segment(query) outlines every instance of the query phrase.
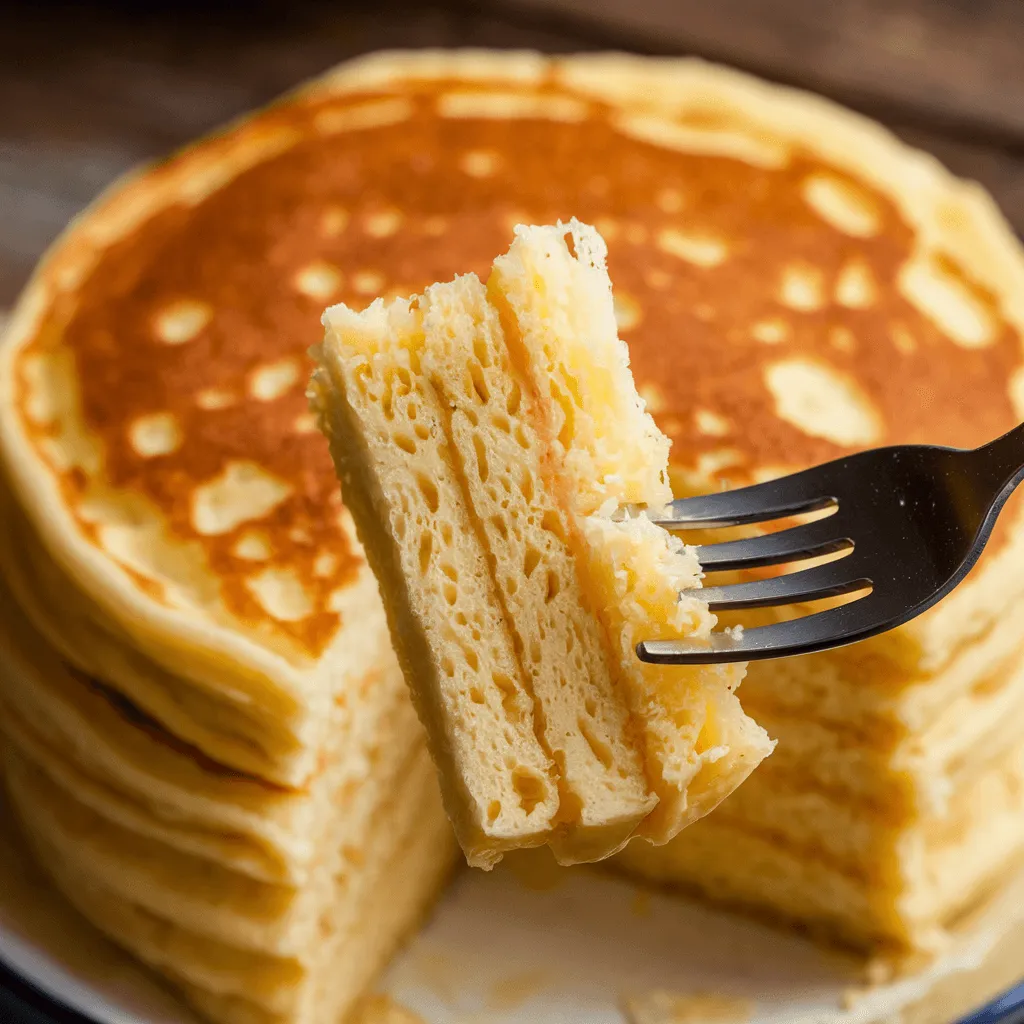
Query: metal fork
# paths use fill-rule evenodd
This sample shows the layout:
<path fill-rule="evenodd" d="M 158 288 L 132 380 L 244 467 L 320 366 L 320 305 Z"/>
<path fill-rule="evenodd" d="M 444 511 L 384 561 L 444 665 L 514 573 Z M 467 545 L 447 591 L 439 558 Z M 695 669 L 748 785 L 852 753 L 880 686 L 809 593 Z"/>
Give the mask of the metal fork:
<path fill-rule="evenodd" d="M 836 648 L 895 628 L 927 610 L 960 583 L 978 559 L 1005 502 L 1024 476 L 1024 423 L 997 440 L 973 450 L 918 445 L 888 447 L 855 454 L 786 477 L 728 492 L 676 500 L 652 520 L 669 530 L 706 529 L 761 523 L 832 509 L 827 517 L 753 538 L 697 546 L 697 552 L 705 573 L 770 566 L 785 566 L 799 560 L 842 553 L 828 563 L 756 581 L 706 587 L 700 592 L 713 611 L 739 610 L 859 595 L 841 606 L 765 626 L 712 633 L 710 643 L 647 639 L 636 646 L 642 661 L 673 664 L 703 664 L 776 658 Z"/>

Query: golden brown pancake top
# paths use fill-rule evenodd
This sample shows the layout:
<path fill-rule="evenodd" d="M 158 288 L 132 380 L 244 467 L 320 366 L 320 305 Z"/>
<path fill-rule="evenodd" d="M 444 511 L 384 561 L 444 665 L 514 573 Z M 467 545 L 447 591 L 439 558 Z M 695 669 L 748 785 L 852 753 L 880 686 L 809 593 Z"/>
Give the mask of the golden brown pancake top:
<path fill-rule="evenodd" d="M 948 260 L 933 268 L 961 325 L 959 343 L 919 308 L 901 277 L 916 245 L 913 232 L 888 197 L 796 148 L 780 164 L 659 146 L 616 128 L 602 103 L 586 100 L 582 119 L 445 117 L 438 98 L 465 84 L 403 84 L 408 110 L 391 123 L 374 123 L 379 93 L 298 99 L 262 115 L 268 129 L 288 124 L 301 135 L 294 146 L 253 166 L 196 204 L 173 204 L 106 249 L 76 292 L 54 306 L 20 363 L 39 346 L 64 345 L 74 354 L 85 420 L 102 442 L 111 484 L 143 493 L 165 511 L 174 534 L 202 545 L 228 606 L 241 620 L 269 625 L 317 655 L 338 628 L 330 597 L 351 572 L 355 559 L 340 525 L 337 486 L 326 447 L 306 411 L 307 348 L 319 339 L 322 308 L 339 300 L 359 308 L 379 294 L 410 293 L 469 270 L 485 275 L 494 256 L 507 248 L 514 224 L 578 217 L 606 234 L 609 266 L 638 384 L 673 443 L 673 461 L 705 478 L 741 481 L 778 467 L 807 465 L 861 447 L 890 442 L 981 443 L 1016 423 L 1006 383 L 1020 362 L 1021 341 L 969 268 Z M 280 500 L 222 533 L 196 525 L 195 490 L 240 464 L 255 465 L 282 484 Z M 307 612 L 287 621 L 266 608 L 247 580 L 269 566 L 287 568 L 302 586 Z M 174 449 L 140 447 L 134 425 L 158 413 L 173 425 Z M 258 527 L 265 543 L 258 559 L 240 556 L 239 539 Z M 72 508 L 86 484 L 73 470 L 63 481 Z M 49 429 L 25 418 L 26 428 L 40 438 Z M 710 112 L 690 117 L 699 128 L 715 118 Z M 152 181 L 178 165 L 152 170 Z"/>

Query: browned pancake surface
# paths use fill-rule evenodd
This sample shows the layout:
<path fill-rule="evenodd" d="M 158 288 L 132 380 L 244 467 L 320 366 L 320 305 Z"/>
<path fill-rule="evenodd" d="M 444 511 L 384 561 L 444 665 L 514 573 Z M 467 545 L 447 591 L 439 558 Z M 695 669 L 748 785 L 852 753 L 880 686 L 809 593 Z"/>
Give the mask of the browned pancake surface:
<path fill-rule="evenodd" d="M 802 466 L 869 445 L 901 441 L 974 446 L 1016 423 L 1006 383 L 1020 362 L 1021 340 L 968 268 L 950 260 L 942 268 L 989 324 L 982 344 L 956 344 L 898 288 L 899 273 L 914 249 L 914 235 L 889 198 L 797 149 L 782 166 L 758 166 L 730 157 L 660 148 L 616 129 L 599 102 L 588 101 L 582 121 L 441 116 L 437 101 L 454 83 L 403 84 L 411 112 L 396 122 L 326 133 L 331 118 L 387 94 L 298 99 L 275 108 L 260 121 L 268 132 L 286 126 L 298 133 L 295 145 L 259 163 L 197 203 L 171 205 L 104 251 L 80 286 L 53 305 L 19 363 L 46 346 L 63 345 L 74 354 L 86 423 L 102 442 L 110 483 L 145 494 L 165 513 L 174 534 L 202 546 L 229 609 L 240 619 L 282 631 L 313 656 L 322 651 L 340 624 L 330 599 L 357 562 L 339 522 L 340 504 L 330 460 L 306 410 L 307 349 L 320 335 L 319 316 L 329 302 L 363 305 L 380 293 L 412 293 L 468 270 L 483 274 L 518 222 L 546 223 L 573 216 L 597 225 L 609 242 L 609 266 L 638 382 L 660 424 L 673 437 L 675 463 L 738 482 L 780 466 Z M 195 490 L 241 463 L 253 464 L 282 484 L 283 497 L 269 509 L 221 533 L 196 525 Z M 812 432 L 781 413 L 770 380 L 814 382 L 816 373 L 844 388 L 860 418 L 847 439 Z M 306 614 L 287 620 L 269 614 L 246 582 L 255 564 L 239 554 L 239 540 L 257 527 L 266 547 L 258 569 L 280 566 L 295 574 L 307 596 Z M 867 220 L 854 233 L 834 226 L 806 197 L 821 180 L 850 196 Z M 176 437 L 172 451 L 140 452 L 135 425 L 156 413 L 168 417 Z M 72 470 L 61 482 L 73 510 L 86 483 Z M 170 175 L 192 150 L 142 179 Z M 39 440 L 49 430 L 25 416 L 25 428 Z M 228 135 L 201 145 L 215 148 L 230 143 Z"/>

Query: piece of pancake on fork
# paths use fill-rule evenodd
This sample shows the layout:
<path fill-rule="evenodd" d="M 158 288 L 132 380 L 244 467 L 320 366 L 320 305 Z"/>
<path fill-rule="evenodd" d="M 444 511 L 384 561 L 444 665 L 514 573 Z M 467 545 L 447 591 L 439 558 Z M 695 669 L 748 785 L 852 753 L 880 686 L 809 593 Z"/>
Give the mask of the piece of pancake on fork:
<path fill-rule="evenodd" d="M 562 863 L 599 860 L 619 851 L 634 834 L 663 844 L 726 797 L 772 749 L 766 734 L 744 715 L 734 693 L 744 666 L 683 669 L 641 664 L 632 649 L 647 629 L 676 637 L 706 638 L 716 621 L 700 598 L 700 571 L 694 554 L 641 513 L 619 518 L 620 506 L 661 505 L 668 500 L 668 440 L 656 427 L 632 384 L 626 347 L 618 336 L 604 242 L 594 229 L 574 221 L 567 225 L 518 228 L 509 252 L 496 260 L 486 286 L 472 273 L 426 289 L 422 296 L 375 303 L 360 313 L 342 305 L 327 310 L 311 401 L 332 448 L 346 503 L 381 586 L 395 647 L 430 739 L 451 816 L 470 863 L 490 867 L 505 850 L 548 843 Z"/>

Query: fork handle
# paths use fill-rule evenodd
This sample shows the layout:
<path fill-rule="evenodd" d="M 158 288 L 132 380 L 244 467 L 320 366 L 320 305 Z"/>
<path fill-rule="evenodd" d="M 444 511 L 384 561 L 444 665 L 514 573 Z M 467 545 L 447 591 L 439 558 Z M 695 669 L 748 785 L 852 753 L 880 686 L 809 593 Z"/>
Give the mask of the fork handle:
<path fill-rule="evenodd" d="M 975 450 L 971 455 L 977 459 L 978 467 L 989 490 L 989 501 L 1001 506 L 1015 488 L 1024 478 L 1024 422 L 1000 437 Z"/>

